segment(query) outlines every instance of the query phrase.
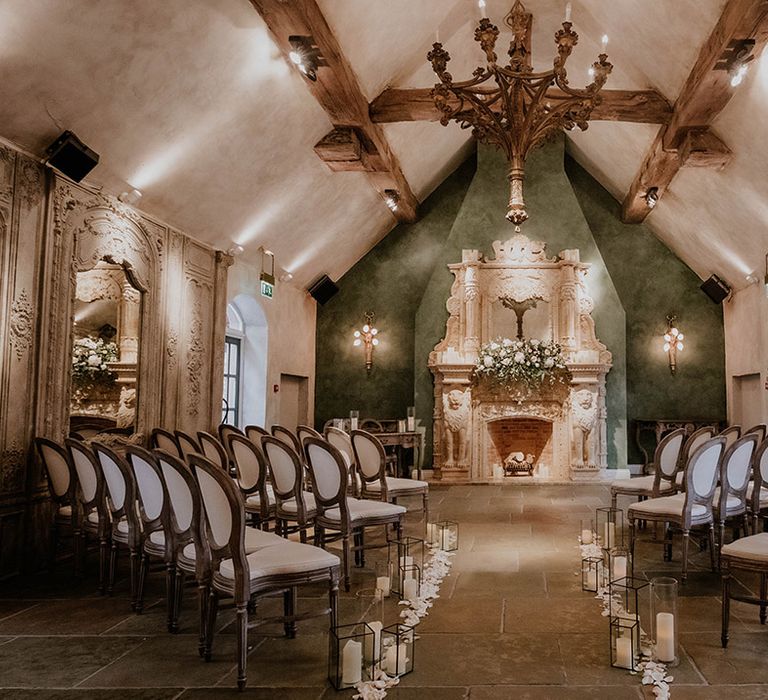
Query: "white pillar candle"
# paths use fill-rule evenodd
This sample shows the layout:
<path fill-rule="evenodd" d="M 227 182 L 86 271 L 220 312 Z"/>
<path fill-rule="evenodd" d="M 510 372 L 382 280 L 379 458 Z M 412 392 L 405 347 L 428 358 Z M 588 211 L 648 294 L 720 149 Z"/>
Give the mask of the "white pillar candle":
<path fill-rule="evenodd" d="M 565 22 L 571 22 L 572 10 L 572 4 L 571 2 L 567 2 L 565 8 Z"/>
<path fill-rule="evenodd" d="M 656 616 L 656 656 L 659 662 L 668 663 L 675 661 L 675 618 L 673 614 L 668 612 L 659 612 Z"/>
<path fill-rule="evenodd" d="M 364 639 L 365 643 L 365 658 L 367 663 L 373 663 L 378 661 L 380 655 L 381 633 L 383 626 L 382 622 L 378 621 L 374 621 L 366 624 L 373 630 L 373 637 L 366 635 Z"/>
<path fill-rule="evenodd" d="M 613 576 L 612 580 L 617 580 L 626 577 L 627 573 L 627 557 L 622 555 L 620 556 L 616 556 L 612 558 L 613 572 Z"/>
<path fill-rule="evenodd" d="M 501 466 L 497 465 L 493 467 L 493 475 L 494 479 L 499 479 L 503 478 L 504 472 L 503 468 Z"/>
<path fill-rule="evenodd" d="M 604 537 L 603 548 L 609 549 L 614 546 L 615 538 L 615 523 L 610 521 L 605 523 L 604 532 Z"/>
<path fill-rule="evenodd" d="M 388 597 L 390 594 L 390 580 L 388 576 L 382 576 L 376 578 L 376 584 L 375 589 L 381 591 L 383 597 Z"/>
<path fill-rule="evenodd" d="M 415 430 L 415 417 L 408 417 L 407 420 L 407 431 L 410 432 L 414 432 Z"/>
<path fill-rule="evenodd" d="M 593 541 L 593 535 L 591 529 L 583 529 L 581 533 L 581 544 L 591 544 Z"/>
<path fill-rule="evenodd" d="M 348 685 L 352 685 L 361 681 L 362 675 L 362 644 L 353 640 L 349 640 L 344 646 L 342 654 L 342 683 Z"/>
<path fill-rule="evenodd" d="M 388 648 L 386 653 L 384 665 L 384 670 L 390 677 L 405 673 L 407 660 L 406 653 L 406 645 L 401 643 L 398 649 L 398 645 L 393 645 Z"/>
<path fill-rule="evenodd" d="M 403 573 L 405 579 L 413 578 L 415 573 L 413 569 L 413 556 L 405 556 L 400 558 L 400 568 Z"/>
<path fill-rule="evenodd" d="M 404 583 L 403 589 L 403 595 L 405 600 L 413 601 L 417 599 L 419 594 L 419 585 L 418 581 L 414 578 L 407 578 Z"/>
<path fill-rule="evenodd" d="M 350 429 L 353 430 L 357 430 L 358 428 L 358 423 L 359 419 L 357 418 L 351 418 L 350 421 Z"/>
<path fill-rule="evenodd" d="M 629 669 L 633 669 L 632 656 L 632 641 L 630 637 L 625 637 L 621 636 L 616 641 L 616 665 L 623 668 Z"/>

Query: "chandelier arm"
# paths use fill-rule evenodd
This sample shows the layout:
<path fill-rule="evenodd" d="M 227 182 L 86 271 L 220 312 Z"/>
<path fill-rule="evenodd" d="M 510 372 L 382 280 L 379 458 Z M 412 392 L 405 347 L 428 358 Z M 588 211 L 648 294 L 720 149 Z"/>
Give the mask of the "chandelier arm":
<path fill-rule="evenodd" d="M 524 124 L 524 130 L 530 134 L 533 129 L 533 121 L 537 114 L 540 110 L 536 108 L 542 105 L 542 101 L 545 99 L 546 93 L 552 83 L 547 84 L 542 81 L 537 87 L 530 106 L 534 107 L 527 112 Z M 526 154 L 530 149 L 530 145 L 526 150 Z"/>

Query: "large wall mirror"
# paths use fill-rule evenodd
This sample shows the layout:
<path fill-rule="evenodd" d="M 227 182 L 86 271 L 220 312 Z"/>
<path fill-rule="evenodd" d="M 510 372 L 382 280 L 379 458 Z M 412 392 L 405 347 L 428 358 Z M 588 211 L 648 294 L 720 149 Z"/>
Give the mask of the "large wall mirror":
<path fill-rule="evenodd" d="M 141 331 L 141 315 L 142 294 L 128 270 L 123 266 L 102 260 L 91 269 L 77 273 L 73 321 L 71 357 L 70 431 L 87 437 L 104 430 L 132 433 L 136 423 L 138 361 Z"/>

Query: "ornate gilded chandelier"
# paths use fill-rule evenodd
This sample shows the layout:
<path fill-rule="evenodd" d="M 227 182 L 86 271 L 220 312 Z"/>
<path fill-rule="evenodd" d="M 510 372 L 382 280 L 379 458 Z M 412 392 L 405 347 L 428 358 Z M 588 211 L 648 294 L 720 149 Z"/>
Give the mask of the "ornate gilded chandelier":
<path fill-rule="evenodd" d="M 585 131 L 593 108 L 601 101 L 599 93 L 612 69 L 605 52 L 607 37 L 603 38 L 603 48 L 592 68 L 593 82 L 584 89 L 574 89 L 569 86 L 565 64 L 578 40 L 578 34 L 572 30 L 569 2 L 562 28 L 555 33 L 557 52 L 552 71 L 533 73 L 531 54 L 531 33 L 533 18 L 520 1 L 516 0 L 504 21 L 513 33 L 508 52 L 510 60 L 506 66 L 499 65 L 495 47 L 500 30 L 487 18 L 481 19 L 473 36 L 486 54 L 488 66 L 475 68 L 470 80 L 456 82 L 446 69 L 450 56 L 438 41 L 426 56 L 441 82 L 435 85 L 432 95 L 444 126 L 452 120 L 458 122 L 462 128 L 472 128 L 473 137 L 484 143 L 494 144 L 505 152 L 510 164 L 509 176 L 511 191 L 506 217 L 517 229 L 528 218 L 523 197 L 524 164 L 529 152 L 564 129 L 571 130 L 575 125 Z M 554 86 L 560 90 L 550 90 Z"/>

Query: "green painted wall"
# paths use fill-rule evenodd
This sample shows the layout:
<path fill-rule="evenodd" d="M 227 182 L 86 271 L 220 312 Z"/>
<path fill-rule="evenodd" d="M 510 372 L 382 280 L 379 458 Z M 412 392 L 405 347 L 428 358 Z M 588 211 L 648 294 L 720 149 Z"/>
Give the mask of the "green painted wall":
<path fill-rule="evenodd" d="M 725 365 L 722 307 L 711 302 L 699 288 L 701 280 L 656 237 L 646 225 L 627 225 L 620 222 L 620 207 L 610 194 L 571 158 L 566 158 L 566 171 L 625 308 L 627 336 L 626 360 L 627 368 L 627 414 L 630 427 L 636 418 L 679 418 L 724 420 L 726 416 Z M 679 354 L 677 374 L 671 376 L 661 337 L 665 331 L 667 314 L 677 316 L 677 325 L 684 334 L 684 350 Z M 631 463 L 642 461 L 631 434 L 629 442 Z"/>
<path fill-rule="evenodd" d="M 525 196 L 531 218 L 523 227 L 523 234 L 547 242 L 549 256 L 565 248 L 579 248 L 583 261 L 593 264 L 587 281 L 596 306 L 594 315 L 597 334 L 613 353 L 614 365 L 607 379 L 609 466 L 624 466 L 629 446 L 630 462 L 640 461 L 627 430 L 633 417 L 721 417 L 725 414 L 722 312 L 698 289 L 699 279 L 643 226 L 625 226 L 618 220 L 618 204 L 589 175 L 564 155 L 562 139 L 535 152 L 528 160 Z M 422 218 L 415 224 L 398 226 L 339 281 L 340 293 L 317 312 L 317 356 L 316 423 L 321 426 L 327 419 L 346 415 L 352 407 L 371 417 L 404 417 L 407 405 L 416 404 L 418 417 L 427 428 L 427 460 L 431 454 L 432 378 L 426 366 L 428 354 L 444 335 L 447 316 L 445 305 L 453 278 L 445 265 L 460 261 L 462 248 L 476 248 L 489 255 L 493 240 L 510 238 L 514 228 L 504 220 L 508 195 L 505 160 L 496 150 L 480 147 L 475 168 L 474 157 L 456 171 L 421 205 Z M 675 312 L 688 341 L 676 376 L 671 378 L 658 342 L 667 312 Z M 363 324 L 363 313 L 373 309 L 382 342 L 375 351 L 373 372 L 366 377 L 362 349 L 352 347 L 352 332 Z"/>
<path fill-rule="evenodd" d="M 564 138 L 533 152 L 526 165 L 525 199 L 530 219 L 523 225 L 523 233 L 531 239 L 545 241 L 550 257 L 567 248 L 580 250 L 581 260 L 592 265 L 586 283 L 595 303 L 594 317 L 597 336 L 614 353 L 614 366 L 608 376 L 606 386 L 608 453 L 608 464 L 613 466 L 626 463 L 626 407 L 624 358 L 625 328 L 623 308 L 564 170 Z M 429 426 L 433 403 L 431 376 L 425 365 L 429 353 L 444 335 L 447 316 L 445 302 L 449 297 L 453 276 L 445 265 L 460 261 L 462 249 L 477 249 L 489 257 L 492 253 L 492 241 L 509 239 L 515 230 L 504 217 L 509 195 L 506 160 L 502 153 L 492 148 L 480 147 L 478 151 L 478 168 L 441 255 L 441 263 L 435 267 L 416 316 L 415 378 L 417 415 Z"/>

